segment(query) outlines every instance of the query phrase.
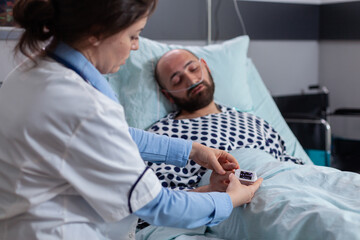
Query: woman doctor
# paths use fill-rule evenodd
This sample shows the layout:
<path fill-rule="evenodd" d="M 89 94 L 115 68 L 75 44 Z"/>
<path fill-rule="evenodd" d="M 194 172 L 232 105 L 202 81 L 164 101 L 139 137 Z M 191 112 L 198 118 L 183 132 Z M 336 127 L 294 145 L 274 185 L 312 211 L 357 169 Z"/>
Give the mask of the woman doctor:
<path fill-rule="evenodd" d="M 116 72 L 129 56 L 130 50 L 138 50 L 138 36 L 145 25 L 149 15 L 155 8 L 157 0 L 18 0 L 13 11 L 15 20 L 25 30 L 16 47 L 29 58 L 10 73 L 0 90 L 0 239 L 134 239 L 137 216 L 152 224 L 188 228 L 216 224 L 228 217 L 234 207 L 249 202 L 259 186 L 243 187 L 231 173 L 227 193 L 208 193 L 176 192 L 163 188 L 152 171 L 147 171 L 143 160 L 161 162 L 183 166 L 190 157 L 205 167 L 213 169 L 220 174 L 225 174 L 225 170 L 238 168 L 236 161 L 230 154 L 187 141 L 159 136 L 128 127 L 122 107 L 106 81 L 101 74 Z"/>

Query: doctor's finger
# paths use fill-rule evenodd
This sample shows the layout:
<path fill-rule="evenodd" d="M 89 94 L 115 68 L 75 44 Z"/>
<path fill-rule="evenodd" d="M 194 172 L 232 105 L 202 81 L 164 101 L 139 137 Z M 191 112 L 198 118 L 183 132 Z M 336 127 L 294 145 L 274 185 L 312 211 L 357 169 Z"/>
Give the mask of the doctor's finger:
<path fill-rule="evenodd" d="M 235 165 L 236 166 L 235 169 L 238 169 L 239 167 L 238 161 L 237 161 L 235 157 L 230 154 L 226 152 L 221 150 L 220 153 L 219 157 L 218 158 L 220 163 L 224 164 L 227 163 L 231 163 Z"/>
<path fill-rule="evenodd" d="M 217 173 L 221 175 L 224 175 L 226 172 L 222 166 L 220 164 L 216 158 L 215 158 L 213 159 L 212 159 L 210 163 L 211 165 L 212 170 L 213 170 Z"/>
<path fill-rule="evenodd" d="M 227 162 L 222 164 L 221 164 L 224 170 L 228 171 L 232 171 L 236 169 L 237 169 L 238 165 L 237 165 L 234 163 Z"/>

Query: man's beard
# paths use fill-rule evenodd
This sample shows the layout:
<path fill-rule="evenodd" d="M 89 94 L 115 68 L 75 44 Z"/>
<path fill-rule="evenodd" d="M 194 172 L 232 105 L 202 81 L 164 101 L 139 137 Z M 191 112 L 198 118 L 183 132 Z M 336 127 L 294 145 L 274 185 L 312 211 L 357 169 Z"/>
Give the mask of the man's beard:
<path fill-rule="evenodd" d="M 195 95 L 191 95 L 191 92 L 195 90 L 196 88 L 188 90 L 187 93 L 188 98 L 187 99 L 183 99 L 172 96 L 173 99 L 175 104 L 177 105 L 180 110 L 184 110 L 190 113 L 194 112 L 209 105 L 213 100 L 213 97 L 215 88 L 213 80 L 211 75 L 209 73 L 210 79 L 210 84 L 203 82 L 199 85 L 203 85 L 205 88 L 200 92 Z"/>

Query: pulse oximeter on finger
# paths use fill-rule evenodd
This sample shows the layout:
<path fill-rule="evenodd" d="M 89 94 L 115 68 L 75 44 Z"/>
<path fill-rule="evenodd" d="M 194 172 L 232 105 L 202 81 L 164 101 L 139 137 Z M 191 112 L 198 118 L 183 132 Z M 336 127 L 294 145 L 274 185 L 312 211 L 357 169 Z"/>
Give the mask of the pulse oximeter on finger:
<path fill-rule="evenodd" d="M 235 169 L 235 176 L 239 179 L 242 184 L 246 185 L 250 185 L 254 183 L 257 179 L 257 176 L 255 172 L 241 169 L 237 169 L 236 171 Z"/>

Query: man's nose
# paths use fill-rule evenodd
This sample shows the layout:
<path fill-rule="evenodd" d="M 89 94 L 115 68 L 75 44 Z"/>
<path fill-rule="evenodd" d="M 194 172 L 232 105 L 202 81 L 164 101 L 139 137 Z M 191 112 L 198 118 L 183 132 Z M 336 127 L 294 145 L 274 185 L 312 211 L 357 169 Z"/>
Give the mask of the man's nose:
<path fill-rule="evenodd" d="M 131 49 L 132 50 L 134 50 L 135 51 L 139 49 L 139 42 L 137 41 L 133 43 L 132 42 Z"/>
<path fill-rule="evenodd" d="M 199 77 L 195 74 L 188 71 L 186 71 L 185 70 L 184 75 L 186 78 L 188 85 L 190 86 L 200 81 Z"/>

